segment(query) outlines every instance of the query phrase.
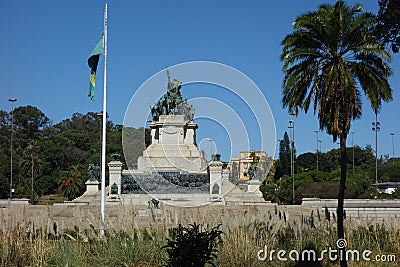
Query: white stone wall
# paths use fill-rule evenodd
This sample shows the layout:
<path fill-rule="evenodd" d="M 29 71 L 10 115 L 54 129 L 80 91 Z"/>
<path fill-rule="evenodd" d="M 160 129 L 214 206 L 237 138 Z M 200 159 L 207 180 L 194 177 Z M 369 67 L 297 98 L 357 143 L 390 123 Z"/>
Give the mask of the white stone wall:
<path fill-rule="evenodd" d="M 344 208 L 347 217 L 365 218 L 374 219 L 380 221 L 388 217 L 400 217 L 400 200 L 396 200 L 358 199 L 344 199 Z M 337 199 L 304 198 L 302 200 L 302 205 L 309 207 L 316 208 L 323 212 L 326 206 L 330 213 L 336 213 L 337 205 Z"/>

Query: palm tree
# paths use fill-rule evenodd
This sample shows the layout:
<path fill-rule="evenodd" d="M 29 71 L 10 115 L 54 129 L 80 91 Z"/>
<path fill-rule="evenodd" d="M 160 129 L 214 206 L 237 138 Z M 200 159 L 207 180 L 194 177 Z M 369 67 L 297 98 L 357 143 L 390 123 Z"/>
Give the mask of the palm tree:
<path fill-rule="evenodd" d="M 78 168 L 78 166 L 72 166 L 72 170 L 63 172 L 61 178 L 59 182 L 60 187 L 59 188 L 60 190 L 63 194 L 68 200 L 71 200 L 77 197 L 80 191 L 82 186 L 81 179 L 82 175 Z"/>
<path fill-rule="evenodd" d="M 382 101 L 392 101 L 392 91 L 387 79 L 392 73 L 388 63 L 390 59 L 390 55 L 381 42 L 373 34 L 374 22 L 374 14 L 362 12 L 361 5 L 349 6 L 342 1 L 338 1 L 335 5 L 323 4 L 315 11 L 300 15 L 293 23 L 293 32 L 287 35 L 282 42 L 283 50 L 281 57 L 285 74 L 283 82 L 283 95 L 282 102 L 284 107 L 297 112 L 302 108 L 306 113 L 311 105 L 318 116 L 320 129 L 333 136 L 334 143 L 339 138 L 340 142 L 341 166 L 341 176 L 338 197 L 337 223 L 338 227 L 338 239 L 344 238 L 343 217 L 343 209 L 346 175 L 346 141 L 352 120 L 359 118 L 362 113 L 360 97 L 362 91 L 366 95 L 374 111 L 379 109 Z M 341 266 L 347 266 L 347 262 L 341 259 Z"/>
<path fill-rule="evenodd" d="M 41 161 L 37 152 L 37 141 L 30 141 L 28 145 L 24 150 L 23 153 L 23 157 L 21 163 L 22 170 L 27 174 L 30 173 L 31 179 L 31 203 L 34 204 L 34 198 L 35 200 L 34 193 L 34 177 L 38 175 L 40 170 Z"/>

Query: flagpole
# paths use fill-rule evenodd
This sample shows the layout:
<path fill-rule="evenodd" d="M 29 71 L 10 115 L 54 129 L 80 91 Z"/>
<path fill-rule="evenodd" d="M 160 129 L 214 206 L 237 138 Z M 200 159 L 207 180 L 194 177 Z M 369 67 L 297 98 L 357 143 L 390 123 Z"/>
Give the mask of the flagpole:
<path fill-rule="evenodd" d="M 106 155 L 106 119 L 107 115 L 106 108 L 106 90 L 107 84 L 106 80 L 107 74 L 106 76 L 107 64 L 107 24 L 108 20 L 107 15 L 108 12 L 107 3 L 105 4 L 104 19 L 104 37 L 103 42 L 104 42 L 103 46 L 104 50 L 103 52 L 104 58 L 104 88 L 103 97 L 102 132 L 102 154 L 101 175 L 102 173 L 101 180 L 101 201 L 100 205 L 101 219 L 101 224 L 100 233 L 103 238 L 104 234 L 105 214 L 105 177 Z"/>

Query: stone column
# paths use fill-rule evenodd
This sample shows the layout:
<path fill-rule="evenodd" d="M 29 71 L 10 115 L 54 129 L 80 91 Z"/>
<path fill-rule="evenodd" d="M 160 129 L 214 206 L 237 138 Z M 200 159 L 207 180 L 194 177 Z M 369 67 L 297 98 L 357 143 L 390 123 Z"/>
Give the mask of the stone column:
<path fill-rule="evenodd" d="M 222 169 L 223 163 L 219 161 L 212 161 L 209 163 L 210 181 L 210 195 L 211 193 L 212 195 L 214 186 L 218 186 L 215 188 L 218 188 L 218 195 L 221 195 L 222 181 Z"/>
<path fill-rule="evenodd" d="M 109 171 L 109 184 L 110 188 L 115 183 L 118 187 L 118 195 L 122 194 L 121 193 L 121 185 L 122 169 L 123 163 L 119 161 L 112 161 L 108 163 Z"/>

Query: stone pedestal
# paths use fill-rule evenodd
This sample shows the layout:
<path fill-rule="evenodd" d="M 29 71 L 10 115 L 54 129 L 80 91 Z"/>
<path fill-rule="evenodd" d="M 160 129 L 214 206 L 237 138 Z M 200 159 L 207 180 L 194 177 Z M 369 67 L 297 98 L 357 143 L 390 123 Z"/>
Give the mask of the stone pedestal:
<path fill-rule="evenodd" d="M 99 191 L 99 186 L 100 182 L 98 181 L 93 181 L 89 180 L 85 183 L 86 187 L 86 192 L 90 193 L 94 193 Z"/>
<path fill-rule="evenodd" d="M 118 195 L 122 194 L 121 193 L 121 176 L 123 163 L 119 161 L 112 161 L 108 163 L 109 171 L 109 182 L 110 186 L 114 184 L 115 183 L 118 187 Z"/>
<path fill-rule="evenodd" d="M 196 130 L 198 127 L 196 123 L 184 120 L 184 115 L 161 115 L 158 121 L 154 121 L 150 124 L 152 143 L 143 153 L 143 155 L 138 158 L 138 170 L 145 173 L 149 173 L 157 171 L 166 172 L 197 173 L 205 173 L 207 165 L 205 158 L 202 152 L 198 150 L 196 143 Z"/>
<path fill-rule="evenodd" d="M 258 196 L 262 196 L 262 192 L 259 189 L 259 188 L 261 184 L 261 182 L 257 179 L 253 179 L 248 181 L 248 186 L 247 191 L 253 193 L 257 194 Z"/>

